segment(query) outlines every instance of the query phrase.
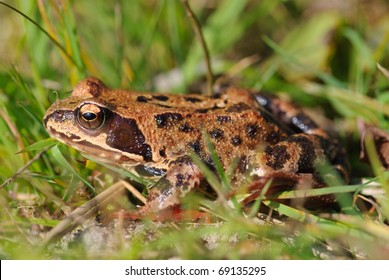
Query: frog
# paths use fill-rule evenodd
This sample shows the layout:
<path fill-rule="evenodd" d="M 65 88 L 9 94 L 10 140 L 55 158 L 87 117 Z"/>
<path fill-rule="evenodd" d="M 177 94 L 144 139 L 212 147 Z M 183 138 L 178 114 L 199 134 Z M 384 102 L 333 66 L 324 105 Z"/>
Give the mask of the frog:
<path fill-rule="evenodd" d="M 216 173 L 216 164 L 226 170 L 234 161 L 236 166 L 232 177 L 233 185 L 238 186 L 248 178 L 254 182 L 261 182 L 262 186 L 271 179 L 273 185 L 296 185 L 301 180 L 308 177 L 314 186 L 324 185 L 317 170 L 322 163 L 328 162 L 346 179 L 347 172 L 344 150 L 336 139 L 321 127 L 298 106 L 267 93 L 230 86 L 215 90 L 211 95 L 197 94 L 176 94 L 143 92 L 119 89 L 110 89 L 100 79 L 90 77 L 78 82 L 69 97 L 55 101 L 44 115 L 43 123 L 50 136 L 99 161 L 120 166 L 143 176 L 154 178 L 156 182 L 149 188 L 146 203 L 138 211 L 139 215 L 162 212 L 167 209 L 179 206 L 182 200 L 187 194 L 203 185 L 205 177 L 200 167 L 192 160 L 195 155 L 212 171 Z M 217 163 L 213 155 L 217 155 Z"/>

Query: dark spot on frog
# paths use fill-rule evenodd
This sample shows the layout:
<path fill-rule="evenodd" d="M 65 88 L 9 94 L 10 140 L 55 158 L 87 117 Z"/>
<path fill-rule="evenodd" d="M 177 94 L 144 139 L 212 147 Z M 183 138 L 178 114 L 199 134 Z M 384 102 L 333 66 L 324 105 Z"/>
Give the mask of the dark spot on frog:
<path fill-rule="evenodd" d="M 193 164 L 193 163 L 189 156 L 184 156 L 177 158 L 178 159 L 172 161 L 169 163 L 169 167 L 171 167 L 173 165 L 189 165 Z"/>
<path fill-rule="evenodd" d="M 182 123 L 184 124 L 180 124 L 179 129 L 179 131 L 187 133 L 188 132 L 192 131 L 193 129 L 194 128 L 187 123 Z"/>
<path fill-rule="evenodd" d="M 255 138 L 255 137 L 258 133 L 259 132 L 259 128 L 258 125 L 254 124 L 248 124 L 246 127 L 246 133 L 247 137 L 251 139 Z"/>
<path fill-rule="evenodd" d="M 196 140 L 196 141 L 189 143 L 189 146 L 198 156 L 201 152 L 201 145 L 199 140 Z"/>
<path fill-rule="evenodd" d="M 191 182 L 193 178 L 192 174 L 187 173 L 181 174 L 183 173 L 178 173 L 177 175 L 176 173 L 176 178 L 175 187 L 181 188 L 179 189 L 184 192 L 188 191 L 191 184 Z"/>
<path fill-rule="evenodd" d="M 154 95 L 153 98 L 160 101 L 165 101 L 169 100 L 169 97 L 162 95 Z"/>
<path fill-rule="evenodd" d="M 106 142 L 109 146 L 119 150 L 125 152 L 142 156 L 145 161 L 149 161 L 152 160 L 152 154 L 151 147 L 145 142 L 145 138 L 143 134 L 139 129 L 134 119 L 127 119 L 122 117 L 115 114 L 112 114 L 107 123 L 107 137 Z"/>
<path fill-rule="evenodd" d="M 184 183 L 184 180 L 185 178 L 183 174 L 179 173 L 180 174 L 176 174 L 176 184 L 174 184 L 178 187 L 182 187 Z"/>
<path fill-rule="evenodd" d="M 242 143 L 242 138 L 241 140 L 240 136 L 235 136 L 231 138 L 231 141 L 232 145 L 237 146 L 241 145 Z"/>
<path fill-rule="evenodd" d="M 95 97 L 99 97 L 100 96 L 102 92 L 105 87 L 105 86 L 100 80 L 96 79 L 89 79 L 85 82 L 87 83 L 87 87 L 88 91 L 91 95 Z"/>
<path fill-rule="evenodd" d="M 212 138 L 217 139 L 222 139 L 224 136 L 224 134 L 222 130 L 220 129 L 215 129 L 209 132 L 209 133 Z"/>
<path fill-rule="evenodd" d="M 162 113 L 164 114 L 159 114 L 155 116 L 154 117 L 158 128 L 163 128 L 168 126 L 172 123 L 179 121 L 183 119 L 183 117 L 181 114 L 177 113 Z"/>
<path fill-rule="evenodd" d="M 281 138 L 281 135 L 279 131 L 272 131 L 264 135 L 264 140 L 269 143 L 271 144 L 275 144 L 279 142 L 280 142 Z"/>
<path fill-rule="evenodd" d="M 229 116 L 217 116 L 216 120 L 221 124 L 228 123 L 226 122 L 231 122 L 231 117 Z"/>
<path fill-rule="evenodd" d="M 214 99 L 218 99 L 222 96 L 221 95 L 220 93 L 216 93 L 212 95 L 211 98 Z"/>
<path fill-rule="evenodd" d="M 135 171 L 141 176 L 164 176 L 167 170 L 162 168 L 158 168 L 150 166 L 141 165 L 137 165 L 135 168 Z"/>
<path fill-rule="evenodd" d="M 276 170 L 279 170 L 283 168 L 285 163 L 291 158 L 291 157 L 287 150 L 287 146 L 282 144 L 280 145 L 270 146 L 266 147 L 265 152 L 266 164 L 270 167 Z"/>
<path fill-rule="evenodd" d="M 161 149 L 160 151 L 159 149 L 159 155 L 162 157 L 166 157 L 166 154 L 165 149 Z"/>
<path fill-rule="evenodd" d="M 138 96 L 136 100 L 138 102 L 147 103 L 149 99 L 144 96 Z"/>
<path fill-rule="evenodd" d="M 230 107 L 225 111 L 229 112 L 233 112 L 237 113 L 247 110 L 251 108 L 248 104 L 241 102 L 236 104 L 235 104 Z"/>
<path fill-rule="evenodd" d="M 299 155 L 298 166 L 298 172 L 307 173 L 313 173 L 315 170 L 315 161 L 316 157 L 315 146 L 313 142 L 309 139 L 306 137 L 302 135 L 295 135 L 297 136 L 292 136 L 286 140 L 286 142 L 293 143 L 297 143 L 300 147 L 301 151 Z"/>
<path fill-rule="evenodd" d="M 198 98 L 194 97 L 184 97 L 185 100 L 189 102 L 194 103 L 201 102 L 202 100 Z"/>

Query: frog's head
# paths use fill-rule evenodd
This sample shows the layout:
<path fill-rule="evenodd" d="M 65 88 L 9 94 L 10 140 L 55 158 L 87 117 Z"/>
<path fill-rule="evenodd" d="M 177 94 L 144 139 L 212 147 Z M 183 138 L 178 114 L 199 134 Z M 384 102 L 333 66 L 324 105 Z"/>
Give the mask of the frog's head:
<path fill-rule="evenodd" d="M 102 161 L 115 162 L 140 162 L 149 161 L 153 158 L 150 146 L 146 142 L 145 137 L 139 128 L 135 119 L 122 115 L 116 111 L 115 96 L 112 96 L 112 92 L 99 80 L 95 78 L 87 78 L 79 83 L 72 92 L 71 96 L 65 99 L 56 101 L 47 111 L 43 120 L 45 128 L 52 137 L 82 152 Z"/>

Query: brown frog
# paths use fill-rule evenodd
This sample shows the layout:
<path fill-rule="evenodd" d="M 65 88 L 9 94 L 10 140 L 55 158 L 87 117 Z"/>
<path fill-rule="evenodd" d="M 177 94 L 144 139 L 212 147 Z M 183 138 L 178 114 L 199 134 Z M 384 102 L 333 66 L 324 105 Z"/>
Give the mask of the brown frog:
<path fill-rule="evenodd" d="M 140 214 L 155 213 L 179 204 L 182 197 L 191 190 L 198 187 L 204 178 L 203 174 L 190 158 L 192 154 L 197 155 L 211 170 L 215 170 L 215 164 L 206 143 L 205 134 L 208 135 L 223 168 L 229 167 L 234 159 L 238 161 L 233 184 L 238 185 L 242 177 L 249 177 L 253 180 L 271 179 L 285 185 L 294 185 L 303 177 L 310 176 L 314 185 L 319 185 L 316 174 L 317 167 L 325 160 L 331 163 L 346 176 L 342 149 L 332 138 L 301 110 L 284 101 L 255 92 L 231 87 L 209 96 L 194 94 L 181 95 L 115 90 L 108 89 L 101 81 L 95 78 L 88 78 L 78 83 L 70 97 L 56 102 L 49 108 L 44 118 L 44 125 L 51 136 L 68 145 L 99 160 L 120 165 L 127 169 L 135 170 L 138 174 L 159 177 L 158 181 L 150 189 L 146 205 L 140 209 Z"/>

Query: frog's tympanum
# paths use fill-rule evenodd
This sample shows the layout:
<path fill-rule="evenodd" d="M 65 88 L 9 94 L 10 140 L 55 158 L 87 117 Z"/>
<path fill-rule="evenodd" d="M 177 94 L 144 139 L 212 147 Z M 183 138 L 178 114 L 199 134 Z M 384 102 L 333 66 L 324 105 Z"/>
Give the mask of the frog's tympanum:
<path fill-rule="evenodd" d="M 209 96 L 194 94 L 181 95 L 113 90 L 109 89 L 97 78 L 88 78 L 78 84 L 70 97 L 56 102 L 50 107 L 44 118 L 44 125 L 51 136 L 68 145 L 99 160 L 131 168 L 140 175 L 159 177 L 158 181 L 150 188 L 146 205 L 139 211 L 143 213 L 156 213 L 170 207 L 178 205 L 185 194 L 191 190 L 199 187 L 204 177 L 198 166 L 193 163 L 191 155 L 196 154 L 211 170 L 215 170 L 215 165 L 207 144 L 207 134 L 224 169 L 229 168 L 233 162 L 237 162 L 232 184 L 238 185 L 249 178 L 256 181 L 272 179 L 274 184 L 294 185 L 302 178 L 311 178 L 312 185 L 320 185 L 321 177 L 317 175 L 318 166 L 327 161 L 340 171 L 344 171 L 343 165 L 342 150 L 335 140 L 299 109 L 287 102 L 252 91 L 234 88 L 228 88 Z"/>

